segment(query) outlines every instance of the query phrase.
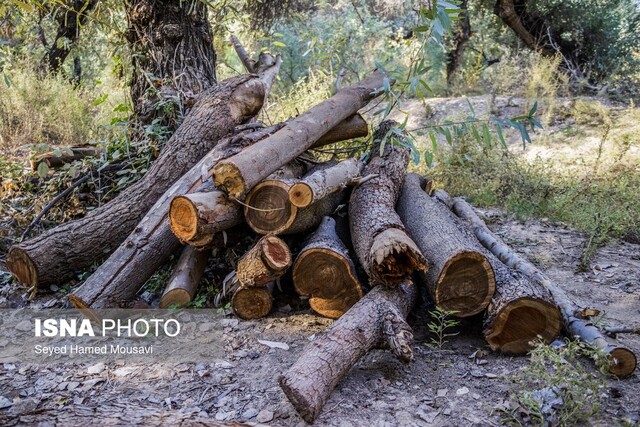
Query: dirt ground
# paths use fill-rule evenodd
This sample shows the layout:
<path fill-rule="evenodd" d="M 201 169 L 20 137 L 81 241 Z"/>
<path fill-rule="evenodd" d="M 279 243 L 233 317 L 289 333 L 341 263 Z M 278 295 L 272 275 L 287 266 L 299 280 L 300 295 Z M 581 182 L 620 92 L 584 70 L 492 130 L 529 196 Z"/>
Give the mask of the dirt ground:
<path fill-rule="evenodd" d="M 70 364 L 53 365 L 44 369 L 22 364 L 4 364 L 0 374 L 0 425 L 13 425 L 20 422 L 22 416 L 48 408 L 63 411 L 71 405 L 98 407 L 129 405 L 198 414 L 220 420 L 242 420 L 280 425 L 305 425 L 277 386 L 277 376 L 291 365 L 308 342 L 331 322 L 307 311 L 284 313 L 291 308 L 286 305 L 265 319 L 257 321 L 238 321 L 232 318 L 225 321 L 225 358 L 198 364 L 132 365 L 124 362 L 89 366 Z M 429 348 L 424 309 L 420 307 L 410 320 L 416 332 L 415 361 L 406 367 L 385 351 L 375 350 L 363 358 L 330 397 L 316 425 L 339 426 L 391 426 L 395 425 L 480 426 L 501 424 L 500 413 L 494 409 L 508 399 L 512 375 L 528 363 L 528 358 L 491 354 L 479 334 L 478 321 L 462 324 L 459 335 L 450 339 L 442 351 Z M 483 210 L 490 226 L 510 244 L 537 264 L 578 302 L 604 310 L 609 325 L 640 326 L 640 246 L 624 242 L 615 242 L 599 250 L 588 273 L 576 273 L 585 236 L 545 220 L 514 221 L 495 210 Z M 594 425 L 634 424 L 640 419 L 639 378 L 637 373 L 624 380 L 608 379 L 601 419 L 592 421 Z M 0 306 L 6 306 L 20 298 L 13 287 L 7 284 L 0 291 Z M 640 353 L 640 336 L 619 336 L 622 343 Z M 268 348 L 257 339 L 284 342 L 290 349 Z M 490 354 L 475 359 L 471 356 L 478 349 Z"/>

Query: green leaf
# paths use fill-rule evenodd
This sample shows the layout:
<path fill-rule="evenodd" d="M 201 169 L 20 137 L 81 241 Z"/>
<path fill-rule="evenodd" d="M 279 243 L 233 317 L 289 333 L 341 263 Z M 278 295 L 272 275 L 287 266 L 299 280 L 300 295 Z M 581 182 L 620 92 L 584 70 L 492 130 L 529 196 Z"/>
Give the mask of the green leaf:
<path fill-rule="evenodd" d="M 285 46 L 287 45 L 279 41 L 275 41 L 271 44 L 273 44 L 273 46 L 283 48 L 287 47 Z"/>
<path fill-rule="evenodd" d="M 105 102 L 108 97 L 108 94 L 105 94 L 95 99 L 92 103 L 93 106 L 96 106 L 101 104 Z"/>
<path fill-rule="evenodd" d="M 433 165 L 433 154 L 431 151 L 427 150 L 424 154 L 425 164 L 426 162 L 427 167 L 431 168 Z"/>
<path fill-rule="evenodd" d="M 499 125 L 497 125 L 496 128 L 496 132 L 501 143 L 504 149 L 507 149 L 507 145 L 502 131 L 502 127 Z"/>
<path fill-rule="evenodd" d="M 533 105 L 529 112 L 529 116 L 532 117 L 533 117 L 537 110 L 538 104 L 537 100 L 536 100 Z"/>
<path fill-rule="evenodd" d="M 488 147 L 491 147 L 491 137 L 487 123 L 483 124 L 483 135 L 485 142 Z"/>
<path fill-rule="evenodd" d="M 38 176 L 39 176 L 42 178 L 46 177 L 49 171 L 49 168 L 46 162 L 42 162 L 38 164 L 37 171 Z"/>

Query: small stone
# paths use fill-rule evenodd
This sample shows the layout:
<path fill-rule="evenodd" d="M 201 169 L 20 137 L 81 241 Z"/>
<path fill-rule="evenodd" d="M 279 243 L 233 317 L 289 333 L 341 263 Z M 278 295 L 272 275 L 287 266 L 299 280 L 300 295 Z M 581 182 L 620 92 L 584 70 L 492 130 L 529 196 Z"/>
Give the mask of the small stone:
<path fill-rule="evenodd" d="M 74 382 L 70 382 L 67 386 L 67 390 L 69 391 L 72 391 L 79 387 L 80 383 L 76 381 L 72 381 Z"/>
<path fill-rule="evenodd" d="M 479 400 L 481 396 L 479 394 L 475 393 L 472 394 L 473 399 L 478 400 Z"/>
<path fill-rule="evenodd" d="M 485 376 L 483 372 L 479 370 L 471 370 L 470 372 L 471 376 L 475 377 L 476 378 L 482 378 Z"/>
<path fill-rule="evenodd" d="M 491 373 L 485 373 L 485 377 L 491 379 L 493 379 L 499 377 L 495 374 Z"/>
<path fill-rule="evenodd" d="M 215 419 L 219 421 L 222 421 L 226 419 L 226 415 L 228 415 L 222 410 L 221 410 L 217 412 L 215 416 Z"/>
<path fill-rule="evenodd" d="M 0 409 L 3 409 L 9 407 L 13 405 L 13 402 L 3 396 L 0 396 Z"/>
<path fill-rule="evenodd" d="M 442 415 L 450 416 L 452 411 L 450 407 L 448 407 L 444 409 L 442 413 L 444 414 Z"/>
<path fill-rule="evenodd" d="M 249 408 L 242 413 L 241 418 L 247 420 L 252 418 L 258 415 L 258 410 L 252 407 L 250 408 Z"/>
<path fill-rule="evenodd" d="M 446 389 L 438 389 L 437 392 L 437 397 L 445 397 L 447 395 L 448 391 L 448 389 L 444 388 Z"/>
<path fill-rule="evenodd" d="M 31 331 L 33 326 L 32 322 L 30 322 L 30 321 L 26 319 L 16 324 L 15 329 L 22 332 Z"/>
<path fill-rule="evenodd" d="M 87 368 L 87 373 L 90 374 L 97 374 L 102 372 L 105 368 L 105 364 L 101 362 Z"/>
<path fill-rule="evenodd" d="M 275 414 L 271 411 L 267 410 L 262 410 L 257 414 L 256 421 L 260 423 L 265 423 L 269 422 L 273 419 L 274 415 Z"/>
<path fill-rule="evenodd" d="M 466 387 L 462 387 L 457 390 L 456 391 L 456 395 L 459 396 L 465 395 L 469 393 L 469 389 Z"/>

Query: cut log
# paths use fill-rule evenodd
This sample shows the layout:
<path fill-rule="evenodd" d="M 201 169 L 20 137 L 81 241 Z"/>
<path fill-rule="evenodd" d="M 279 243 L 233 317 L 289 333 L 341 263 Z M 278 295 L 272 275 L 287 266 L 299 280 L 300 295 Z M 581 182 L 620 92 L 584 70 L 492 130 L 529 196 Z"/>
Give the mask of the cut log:
<path fill-rule="evenodd" d="M 394 208 L 396 204 L 409 160 L 409 149 L 405 146 L 396 145 L 389 141 L 385 144 L 383 153 L 380 152 L 380 145 L 390 129 L 398 125 L 396 122 L 386 121 L 379 126 L 374 135 L 374 146 L 371 151 L 373 157 L 363 171 L 364 176 L 371 175 L 375 177 L 355 187 L 350 198 L 349 216 L 352 239 L 357 257 L 367 273 L 374 281 L 386 284 L 399 284 L 417 270 L 427 271 L 427 262 L 413 240 L 406 234 L 404 226 Z"/>
<path fill-rule="evenodd" d="M 99 147 L 91 146 L 78 146 L 76 147 L 65 147 L 58 149 L 61 153 L 57 153 L 56 150 L 35 155 L 30 160 L 32 170 L 36 171 L 40 163 L 46 163 L 49 168 L 56 168 L 61 167 L 76 160 L 80 160 L 86 157 L 94 157 L 99 155 L 101 151 Z"/>
<path fill-rule="evenodd" d="M 363 296 L 363 289 L 357 277 L 354 264 L 348 254 L 347 248 L 337 235 L 335 219 L 327 216 L 322 221 L 318 229 L 309 237 L 295 262 L 293 269 L 293 281 L 295 289 L 300 295 L 310 297 L 309 302 L 312 309 L 321 315 L 330 318 L 336 319 L 341 316 Z"/>
<path fill-rule="evenodd" d="M 310 149 L 314 149 L 337 142 L 344 141 L 356 138 L 361 138 L 369 136 L 369 128 L 368 124 L 360 114 L 356 113 L 332 128 L 319 139 L 311 145 Z"/>
<path fill-rule="evenodd" d="M 172 306 L 180 307 L 189 304 L 193 299 L 195 295 L 200 281 L 204 273 L 210 255 L 210 251 L 200 251 L 193 247 L 187 246 L 183 250 L 181 255 L 169 279 L 168 284 L 160 300 L 160 308 L 168 308 Z"/>
<path fill-rule="evenodd" d="M 70 300 L 77 308 L 101 308 L 117 306 L 131 299 L 148 279 L 180 246 L 180 242 L 173 234 L 167 218 L 171 200 L 176 196 L 209 188 L 207 172 L 219 160 L 237 153 L 244 147 L 255 143 L 278 128 L 277 124 L 273 127 L 226 138 L 171 187 L 156 203 L 126 240 L 110 258 L 106 261 L 77 289 L 68 296 Z"/>
<path fill-rule="evenodd" d="M 279 384 L 290 402 L 305 421 L 312 423 L 318 416 L 332 391 L 358 361 L 371 349 L 381 346 L 387 346 L 403 363 L 413 360 L 413 332 L 405 320 L 416 300 L 417 293 L 416 286 L 408 280 L 400 285 L 395 287 L 377 286 L 327 329 L 318 335 L 303 351 L 300 357 L 290 369 L 279 377 Z"/>
<path fill-rule="evenodd" d="M 246 75 L 229 79 L 204 92 L 184 120 L 182 124 L 165 145 L 161 153 L 141 180 L 121 192 L 115 199 L 90 212 L 83 218 L 63 224 L 48 230 L 39 236 L 12 247 L 7 257 L 6 266 L 18 281 L 30 286 L 40 287 L 55 283 L 62 283 L 74 277 L 75 273 L 84 270 L 113 252 L 127 237 L 136 225 L 163 194 L 225 136 L 238 125 L 251 119 L 260 109 L 264 101 L 265 85 L 258 76 Z"/>
<path fill-rule="evenodd" d="M 236 316 L 244 320 L 249 320 L 262 318 L 268 315 L 272 308 L 273 299 L 272 295 L 274 283 L 270 282 L 260 287 L 249 287 L 239 286 L 232 295 L 231 306 L 233 311 Z"/>
<path fill-rule="evenodd" d="M 562 326 L 562 319 L 558 308 L 554 302 L 548 290 L 519 271 L 509 268 L 491 254 L 488 255 L 496 278 L 496 291 L 488 307 L 484 325 L 484 335 L 487 342 L 493 351 L 500 351 L 504 353 L 517 355 L 524 354 L 533 348 L 532 343 L 540 340 L 546 344 L 551 342 L 560 334 Z"/>
<path fill-rule="evenodd" d="M 375 71 L 369 77 L 355 85 L 340 91 L 335 95 L 288 122 L 285 127 L 253 149 L 245 151 L 216 165 L 214 172 L 214 180 L 217 186 L 226 190 L 229 195 L 235 198 L 243 199 L 248 191 L 280 167 L 292 160 L 310 148 L 324 135 L 342 121 L 353 115 L 373 98 L 382 92 L 378 89 L 382 88 L 386 77 L 379 71 Z"/>
<path fill-rule="evenodd" d="M 364 164 L 356 158 L 350 158 L 339 163 L 329 168 L 316 171 L 290 187 L 288 191 L 288 196 L 290 203 L 299 208 L 305 208 L 329 195 L 355 183 L 360 177 Z"/>
<path fill-rule="evenodd" d="M 498 237 L 490 231 L 486 225 L 477 215 L 469 204 L 462 199 L 456 198 L 453 203 L 454 212 L 468 223 L 480 242 L 499 259 L 508 266 L 518 270 L 544 286 L 550 292 L 562 315 L 564 328 L 568 336 L 579 339 L 598 348 L 608 356 L 610 363 L 610 373 L 619 377 L 626 377 L 633 373 L 637 364 L 637 358 L 633 351 L 609 340 L 603 335 L 597 327 L 587 320 L 578 317 L 574 314 L 580 311 L 577 305 L 569 299 L 563 289 L 553 282 L 535 266 L 515 252 Z"/>
<path fill-rule="evenodd" d="M 169 222 L 173 233 L 181 242 L 194 246 L 204 246 L 211 242 L 216 233 L 241 223 L 243 218 L 241 205 L 230 200 L 224 192 L 213 189 L 213 183 L 204 191 L 174 197 L 170 204 L 169 215 Z"/>
<path fill-rule="evenodd" d="M 454 311 L 456 317 L 467 317 L 481 312 L 487 307 L 495 291 L 495 279 L 494 272 L 489 261 L 485 255 L 482 247 L 471 235 L 464 233 L 464 225 L 442 204 L 428 195 L 424 190 L 424 179 L 416 174 L 408 174 L 405 179 L 397 207 L 398 212 L 408 232 L 429 262 L 429 271 L 422 277 L 435 304 L 443 310 Z"/>
<path fill-rule="evenodd" d="M 249 287 L 264 286 L 282 276 L 287 270 L 291 266 L 292 258 L 290 250 L 287 244 L 276 236 L 270 235 L 261 237 L 256 244 L 246 252 L 238 262 L 236 270 L 238 282 L 244 287 Z"/>

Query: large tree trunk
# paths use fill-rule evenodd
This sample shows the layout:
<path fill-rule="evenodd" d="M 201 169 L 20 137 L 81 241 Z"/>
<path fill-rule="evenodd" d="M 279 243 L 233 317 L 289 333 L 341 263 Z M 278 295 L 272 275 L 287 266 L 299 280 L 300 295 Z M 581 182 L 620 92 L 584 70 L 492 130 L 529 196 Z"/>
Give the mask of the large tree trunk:
<path fill-rule="evenodd" d="M 459 6 L 461 10 L 458 19 L 458 23 L 454 35 L 454 48 L 448 53 L 446 71 L 448 84 L 452 84 L 453 77 L 461 64 L 465 48 L 472 34 L 468 6 L 468 0 L 462 0 Z"/>
<path fill-rule="evenodd" d="M 548 48 L 542 44 L 542 34 L 537 34 L 526 27 L 522 18 L 523 12 L 526 12 L 526 0 L 497 0 L 493 11 L 500 17 L 507 26 L 511 28 L 518 37 L 522 40 L 527 47 L 546 56 L 554 55 L 554 50 Z"/>
<path fill-rule="evenodd" d="M 58 25 L 56 36 L 45 55 L 42 59 L 41 66 L 44 70 L 55 74 L 59 71 L 74 45 L 79 37 L 81 27 L 86 24 L 89 16 L 100 0 L 73 0 L 71 1 L 64 1 L 62 5 L 57 6 L 55 12 Z"/>
<path fill-rule="evenodd" d="M 150 124 L 155 118 L 160 118 L 163 125 L 168 126 L 170 130 L 175 130 L 184 112 L 193 104 L 196 95 L 216 84 L 215 68 L 216 56 L 213 47 L 212 35 L 208 19 L 206 2 L 197 0 L 191 1 L 157 0 L 126 0 L 125 7 L 129 25 L 127 37 L 132 53 L 132 63 L 131 96 L 138 121 L 142 124 Z"/>
<path fill-rule="evenodd" d="M 280 386 L 289 400 L 304 420 L 310 423 L 317 418 L 330 394 L 336 386 L 368 351 L 379 346 L 387 346 L 403 363 L 413 360 L 413 332 L 405 320 L 416 300 L 417 294 L 416 286 L 408 280 L 395 287 L 377 286 L 350 309 L 344 315 L 307 345 L 302 354 L 293 366 L 278 378 Z"/>
<path fill-rule="evenodd" d="M 352 192 L 349 205 L 349 217 L 352 239 L 357 257 L 371 279 L 386 284 L 399 284 L 407 278 L 416 270 L 427 270 L 427 262 L 417 246 L 406 233 L 404 225 L 395 210 L 396 205 L 409 160 L 409 148 L 395 144 L 391 141 L 386 142 L 383 153 L 380 152 L 380 145 L 386 134 L 398 123 L 391 121 L 387 121 L 380 124 L 374 135 L 374 146 L 371 150 L 372 159 L 363 171 L 364 175 L 374 175 L 375 177 L 357 186 Z"/>
<path fill-rule="evenodd" d="M 603 352 L 608 355 L 610 363 L 609 372 L 619 377 L 625 377 L 633 373 L 637 364 L 636 355 L 631 350 L 610 341 L 589 321 L 575 315 L 580 311 L 576 304 L 570 300 L 564 291 L 531 263 L 519 255 L 488 229 L 485 223 L 479 218 L 470 205 L 460 198 L 453 200 L 453 211 L 468 223 L 480 242 L 498 258 L 508 266 L 518 270 L 544 286 L 551 294 L 554 301 L 560 309 L 563 318 L 565 331 L 569 337 L 575 337 L 598 348 Z"/>
<path fill-rule="evenodd" d="M 39 287 L 54 283 L 62 283 L 74 277 L 75 273 L 85 269 L 114 251 L 166 190 L 215 146 L 219 139 L 257 114 L 264 101 L 265 85 L 259 77 L 246 75 L 229 79 L 201 95 L 198 101 L 180 127 L 166 144 L 160 156 L 141 180 L 122 192 L 110 202 L 88 213 L 84 218 L 66 223 L 49 230 L 37 237 L 12 247 L 7 258 L 7 267 L 19 281 L 27 285 Z"/>
<path fill-rule="evenodd" d="M 399 214 L 409 233 L 429 262 L 429 269 L 425 276 L 425 284 L 435 304 L 444 310 L 456 312 L 454 316 L 465 317 L 479 313 L 487 307 L 495 291 L 495 278 L 494 273 L 481 245 L 472 236 L 465 234 L 461 223 L 444 205 L 431 197 L 423 189 L 423 180 L 418 174 L 408 174 L 405 180 L 397 207 Z"/>
<path fill-rule="evenodd" d="M 199 190 L 209 185 L 202 179 L 208 179 L 206 173 L 221 159 L 234 155 L 244 147 L 253 144 L 269 134 L 270 129 L 263 129 L 247 134 L 243 134 L 225 139 L 184 175 L 162 195 L 116 252 L 95 271 L 81 287 L 75 290 L 69 297 L 72 303 L 79 308 L 91 307 L 96 308 L 117 306 L 123 301 L 127 301 L 132 298 L 144 283 L 181 244 L 172 232 L 167 218 L 171 200 L 177 195 L 185 194 Z"/>
<path fill-rule="evenodd" d="M 292 275 L 295 289 L 300 295 L 309 297 L 309 302 L 312 309 L 323 316 L 336 319 L 341 316 L 363 296 L 363 289 L 357 277 L 354 264 L 349 255 L 345 244 L 341 241 L 336 232 L 336 223 L 334 219 L 328 216 L 323 218 L 319 227 L 306 241 L 295 262 Z"/>
<path fill-rule="evenodd" d="M 346 119 L 368 104 L 371 99 L 380 94 L 385 78 L 383 73 L 376 71 L 362 81 L 339 92 L 329 99 L 322 102 L 289 122 L 275 134 L 252 149 L 219 163 L 214 170 L 214 178 L 216 185 L 226 190 L 229 195 L 235 198 L 243 199 L 249 190 L 276 170 L 306 151 L 321 137 L 342 121 Z"/>

